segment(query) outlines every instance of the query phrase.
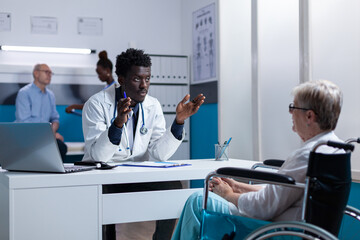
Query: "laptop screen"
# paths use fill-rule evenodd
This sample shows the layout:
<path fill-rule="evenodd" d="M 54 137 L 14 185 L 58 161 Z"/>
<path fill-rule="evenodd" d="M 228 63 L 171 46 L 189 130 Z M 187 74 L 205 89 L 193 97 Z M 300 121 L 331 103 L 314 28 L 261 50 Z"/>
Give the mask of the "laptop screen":
<path fill-rule="evenodd" d="M 62 160 L 59 151 L 55 137 L 51 128 L 51 123 L 0 123 L 0 164 L 3 169 L 19 171 L 55 172 L 65 172 Z"/>

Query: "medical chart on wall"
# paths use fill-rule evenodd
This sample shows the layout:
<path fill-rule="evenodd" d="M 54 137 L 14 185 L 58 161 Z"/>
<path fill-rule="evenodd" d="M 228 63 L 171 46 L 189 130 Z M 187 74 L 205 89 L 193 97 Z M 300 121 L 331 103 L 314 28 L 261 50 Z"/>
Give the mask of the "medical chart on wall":
<path fill-rule="evenodd" d="M 0 13 L 0 32 L 11 31 L 11 14 L 9 13 Z"/>
<path fill-rule="evenodd" d="M 216 53 L 216 38 L 215 7 L 215 3 L 193 12 L 193 59 L 192 64 L 193 74 L 192 83 L 201 83 L 216 80 Z"/>

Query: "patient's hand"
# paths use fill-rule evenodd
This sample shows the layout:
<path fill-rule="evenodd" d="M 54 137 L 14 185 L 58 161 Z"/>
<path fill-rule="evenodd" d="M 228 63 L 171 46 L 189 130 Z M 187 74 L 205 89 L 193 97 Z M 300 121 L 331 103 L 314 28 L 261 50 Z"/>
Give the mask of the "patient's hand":
<path fill-rule="evenodd" d="M 252 185 L 235 181 L 235 180 L 228 178 L 222 178 L 222 181 L 226 182 L 232 189 L 235 193 L 240 193 L 240 194 L 249 192 L 253 191 L 257 191 L 261 189 L 263 187 L 259 185 Z"/>
<path fill-rule="evenodd" d="M 223 178 L 213 177 L 209 184 L 209 190 L 220 196 L 228 201 L 233 203 L 236 206 L 238 206 L 238 198 L 239 198 L 241 194 L 253 191 L 257 191 L 261 189 L 263 187 L 259 185 L 252 185 L 235 181 L 235 180 L 227 178 Z"/>
<path fill-rule="evenodd" d="M 214 177 L 211 181 L 209 185 L 209 189 L 216 194 L 220 196 L 228 201 L 233 203 L 236 207 L 237 205 L 238 199 L 240 195 L 240 193 L 238 193 L 234 192 L 232 188 L 227 182 L 220 178 L 216 177 Z"/>
<path fill-rule="evenodd" d="M 234 192 L 230 185 L 222 179 L 217 177 L 214 177 L 211 181 L 209 185 L 209 190 L 224 198 L 224 196 L 225 196 Z"/>

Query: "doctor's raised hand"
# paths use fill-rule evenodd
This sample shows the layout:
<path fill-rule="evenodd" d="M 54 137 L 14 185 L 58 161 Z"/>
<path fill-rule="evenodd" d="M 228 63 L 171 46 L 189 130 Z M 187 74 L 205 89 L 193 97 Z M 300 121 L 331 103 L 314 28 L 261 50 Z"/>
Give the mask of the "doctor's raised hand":
<path fill-rule="evenodd" d="M 122 128 L 125 123 L 126 123 L 128 119 L 128 115 L 131 111 L 130 104 L 131 106 L 131 101 L 130 97 L 126 97 L 128 98 L 122 98 L 118 101 L 117 106 L 117 113 L 118 113 L 114 121 L 114 123 L 117 127 Z"/>
<path fill-rule="evenodd" d="M 189 101 L 190 97 L 190 96 L 188 93 L 183 99 L 177 106 L 176 111 L 176 123 L 179 124 L 184 124 L 184 121 L 189 117 L 196 113 L 199 109 L 202 104 L 203 104 L 205 100 L 205 96 L 202 95 L 204 94 L 200 94 L 193 99 L 194 100 Z"/>

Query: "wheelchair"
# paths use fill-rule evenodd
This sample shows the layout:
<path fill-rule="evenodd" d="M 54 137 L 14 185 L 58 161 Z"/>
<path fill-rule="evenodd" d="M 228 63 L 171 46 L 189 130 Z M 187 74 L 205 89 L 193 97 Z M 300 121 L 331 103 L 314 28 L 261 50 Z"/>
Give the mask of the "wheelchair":
<path fill-rule="evenodd" d="M 225 240 L 254 239 L 315 239 L 336 240 L 340 229 L 344 213 L 355 219 L 360 220 L 360 211 L 356 209 L 346 205 L 349 197 L 351 181 L 351 172 L 350 159 L 354 146 L 351 142 L 360 142 L 360 138 L 342 143 L 330 141 L 316 145 L 310 153 L 307 173 L 305 183 L 297 183 L 292 177 L 273 172 L 250 169 L 233 168 L 229 167 L 219 169 L 214 172 L 209 173 L 205 180 L 201 229 L 201 239 L 221 239 Z M 270 222 L 244 217 L 213 212 L 206 209 L 209 192 L 209 182 L 212 177 L 232 178 L 236 180 L 245 181 L 250 181 L 254 183 L 262 183 L 275 184 L 287 187 L 292 187 L 304 189 L 304 195 L 302 209 L 302 220 L 298 221 Z M 316 149 L 322 145 L 326 145 L 345 150 L 341 153 L 327 154 L 316 152 Z M 275 159 L 276 167 L 280 167 L 282 163 Z M 266 167 L 269 167 L 269 162 L 264 161 Z M 270 162 L 273 168 L 273 159 Z"/>

